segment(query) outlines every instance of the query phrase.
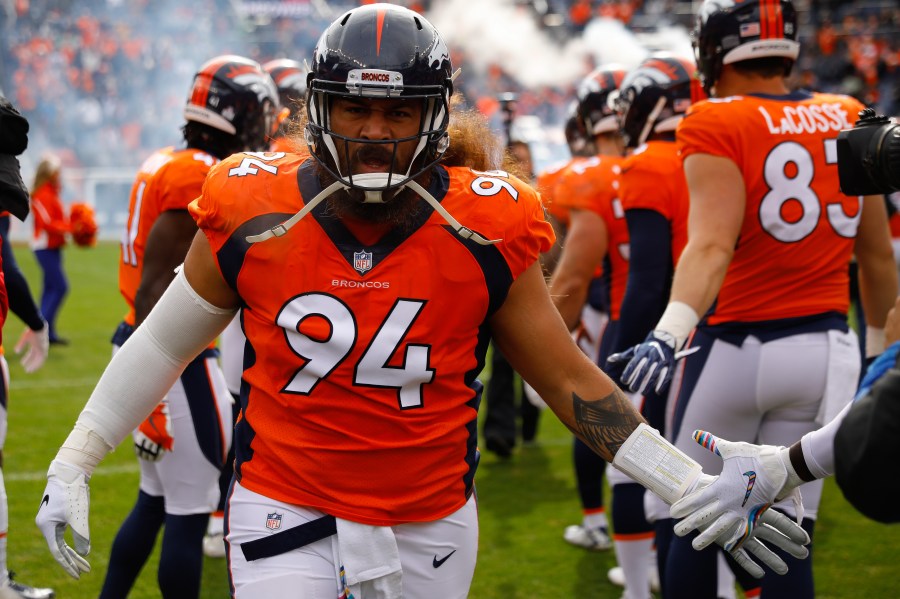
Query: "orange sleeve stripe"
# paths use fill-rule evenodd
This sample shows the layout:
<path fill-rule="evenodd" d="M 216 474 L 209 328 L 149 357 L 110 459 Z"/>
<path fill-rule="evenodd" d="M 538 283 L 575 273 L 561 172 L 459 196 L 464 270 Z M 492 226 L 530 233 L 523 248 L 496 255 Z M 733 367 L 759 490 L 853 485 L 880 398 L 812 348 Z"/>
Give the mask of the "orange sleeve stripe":
<path fill-rule="evenodd" d="M 651 540 L 655 538 L 655 531 L 647 531 L 649 532 L 624 534 L 622 533 L 617 533 L 613 534 L 613 537 L 616 542 L 630 542 L 647 540 Z"/>

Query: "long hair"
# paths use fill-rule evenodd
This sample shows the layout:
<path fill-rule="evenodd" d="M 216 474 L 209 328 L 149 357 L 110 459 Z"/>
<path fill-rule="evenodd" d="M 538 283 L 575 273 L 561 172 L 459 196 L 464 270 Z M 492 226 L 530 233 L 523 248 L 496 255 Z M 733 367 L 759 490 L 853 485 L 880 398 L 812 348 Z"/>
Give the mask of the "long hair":
<path fill-rule="evenodd" d="M 449 147 L 441 159 L 440 164 L 449 167 L 459 166 L 481 171 L 503 170 L 525 181 L 529 180 L 530 174 L 525 173 L 519 162 L 505 149 L 501 136 L 490 129 L 487 118 L 475 109 L 461 107 L 462 99 L 458 94 L 450 99 L 450 119 L 448 129 L 450 141 Z M 292 143 L 301 147 L 306 147 L 304 132 L 308 116 L 304 109 L 288 122 L 287 134 Z"/>
<path fill-rule="evenodd" d="M 61 169 L 61 161 L 56 155 L 47 153 L 43 156 L 35 172 L 33 185 L 30 191 L 32 195 L 39 188 L 59 174 Z"/>

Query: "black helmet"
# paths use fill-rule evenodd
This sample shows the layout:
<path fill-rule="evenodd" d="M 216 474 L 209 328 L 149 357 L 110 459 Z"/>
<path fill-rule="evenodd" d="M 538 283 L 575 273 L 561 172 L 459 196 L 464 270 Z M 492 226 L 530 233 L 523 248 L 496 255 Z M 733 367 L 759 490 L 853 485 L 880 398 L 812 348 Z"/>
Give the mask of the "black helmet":
<path fill-rule="evenodd" d="M 625 76 L 618 93 L 612 99 L 626 146 L 632 148 L 640 146 L 654 133 L 673 132 L 691 104 L 703 98 L 703 93 L 695 76 L 696 66 L 688 60 L 666 53 L 656 53 L 647 58 Z"/>
<path fill-rule="evenodd" d="M 618 89 L 626 73 L 625 67 L 617 65 L 606 65 L 598 68 L 593 71 L 579 83 L 576 93 L 578 105 L 578 114 L 590 139 L 599 134 L 615 132 L 618 128 L 615 117 L 615 112 L 608 102 L 609 95 Z"/>
<path fill-rule="evenodd" d="M 184 118 L 189 121 L 198 122 L 239 138 L 243 150 L 264 150 L 268 145 L 268 136 L 274 132 L 279 104 L 278 96 L 274 82 L 258 63 L 250 59 L 233 55 L 224 55 L 209 60 L 196 72 L 184 111 Z"/>
<path fill-rule="evenodd" d="M 590 140 L 584 127 L 584 124 L 578 112 L 579 103 L 574 99 L 567 108 L 567 117 L 564 126 L 564 134 L 570 153 L 573 157 L 578 156 L 582 156 L 588 154 L 588 147 L 590 144 Z"/>
<path fill-rule="evenodd" d="M 692 36 L 692 42 L 703 88 L 708 95 L 718 78 L 723 64 L 764 57 L 783 57 L 785 61 L 785 76 L 789 73 L 801 47 L 797 41 L 797 17 L 795 8 L 790 0 L 706 0 L 700 8 Z"/>
<path fill-rule="evenodd" d="M 307 88 L 307 78 L 309 71 L 308 67 L 302 63 L 292 59 L 282 58 L 269 61 L 262 65 L 264 71 L 271 76 L 277 88 L 281 107 L 289 109 L 292 115 L 296 113 L 305 99 Z"/>
<path fill-rule="evenodd" d="M 428 169 L 441 158 L 448 145 L 449 99 L 453 91 L 451 62 L 448 49 L 436 29 L 419 14 L 401 6 L 379 3 L 359 7 L 346 12 L 328 27 L 317 42 L 308 79 L 307 110 L 309 116 L 306 131 L 307 141 L 314 157 L 336 178 L 351 187 L 372 191 L 398 188 Z M 417 134 L 403 139 L 377 140 L 353 139 L 338 135 L 331 130 L 329 113 L 334 97 L 395 98 L 422 101 L 422 120 Z M 399 143 L 419 140 L 406 173 L 395 172 L 395 165 L 383 176 L 365 178 L 342 172 L 335 137 L 354 143 L 389 144 L 395 156 Z"/>

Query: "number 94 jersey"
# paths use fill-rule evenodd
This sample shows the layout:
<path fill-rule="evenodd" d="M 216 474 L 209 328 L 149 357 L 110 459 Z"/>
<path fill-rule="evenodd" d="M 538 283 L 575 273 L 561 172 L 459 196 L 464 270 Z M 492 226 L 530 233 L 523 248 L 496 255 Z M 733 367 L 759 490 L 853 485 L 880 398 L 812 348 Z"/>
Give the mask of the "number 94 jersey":
<path fill-rule="evenodd" d="M 313 507 L 336 516 L 376 526 L 435 520 L 458 510 L 471 494 L 478 460 L 476 419 L 481 385 L 475 380 L 483 366 L 489 335 L 486 319 L 500 307 L 514 279 L 549 249 L 554 239 L 535 190 L 502 172 L 477 172 L 461 168 L 435 168 L 429 192 L 464 225 L 499 243 L 485 246 L 461 238 L 422 200 L 408 229 L 387 231 L 379 240 L 359 241 L 373 228 L 338 220 L 323 201 L 284 235 L 251 245 L 246 239 L 288 219 L 321 191 L 313 161 L 277 154 L 236 154 L 212 170 L 200 198 L 189 208 L 209 240 L 223 277 L 240 294 L 246 339 L 242 392 L 242 413 L 235 430 L 236 474 L 244 487 L 281 501 Z"/>
<path fill-rule="evenodd" d="M 698 153 L 730 158 L 741 170 L 746 190 L 745 212 L 737 246 L 715 306 L 708 318 L 708 323 L 759 321 L 800 317 L 832 311 L 848 312 L 848 266 L 861 213 L 861 198 L 841 195 L 838 182 L 836 138 L 840 130 L 851 127 L 862 105 L 854 99 L 842 95 L 797 92 L 784 96 L 741 96 L 703 101 L 692 106 L 676 132 L 682 158 Z"/>

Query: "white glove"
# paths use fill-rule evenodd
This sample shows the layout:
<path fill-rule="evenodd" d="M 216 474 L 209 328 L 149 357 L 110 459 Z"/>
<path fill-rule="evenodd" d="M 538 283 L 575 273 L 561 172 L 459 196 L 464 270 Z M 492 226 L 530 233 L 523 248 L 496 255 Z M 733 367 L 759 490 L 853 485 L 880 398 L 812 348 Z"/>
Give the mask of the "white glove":
<path fill-rule="evenodd" d="M 787 570 L 786 564 L 760 541 L 766 541 L 801 559 L 807 557 L 809 551 L 803 546 L 809 543 L 809 537 L 799 524 L 803 516 L 803 506 L 798 486 L 802 482 L 791 467 L 786 448 L 725 441 L 703 431 L 694 431 L 693 438 L 700 444 L 724 459 L 722 474 L 697 486 L 694 490 L 672 505 L 671 516 L 684 519 L 675 526 L 674 532 L 681 537 L 696 529 L 702 532 L 691 542 L 694 548 L 700 550 L 715 542 L 730 552 L 737 562 L 755 577 L 763 577 L 763 571 L 746 553 L 751 553 L 777 573 L 784 574 Z M 781 513 L 770 509 L 771 504 L 788 497 L 793 500 L 797 513 L 797 523 Z"/>
<path fill-rule="evenodd" d="M 76 579 L 80 579 L 81 573 L 91 571 L 90 564 L 83 558 L 90 552 L 90 539 L 88 522 L 89 502 L 88 478 L 83 471 L 72 465 L 58 460 L 53 460 L 48 471 L 48 482 L 35 521 L 45 538 L 52 554 L 69 575 Z M 75 550 L 65 543 L 66 527 L 71 527 Z"/>
<path fill-rule="evenodd" d="M 14 348 L 16 355 L 21 354 L 24 350 L 25 354 L 21 359 L 21 363 L 26 373 L 33 373 L 42 367 L 49 353 L 49 327 L 46 321 L 43 321 L 43 327 L 36 332 L 27 327 L 23 332 Z"/>
<path fill-rule="evenodd" d="M 167 402 L 163 401 L 158 404 L 154 410 L 133 433 L 134 449 L 137 456 L 141 459 L 153 462 L 159 461 L 164 456 L 166 451 L 172 451 L 174 444 L 172 433 L 172 425 Z"/>

